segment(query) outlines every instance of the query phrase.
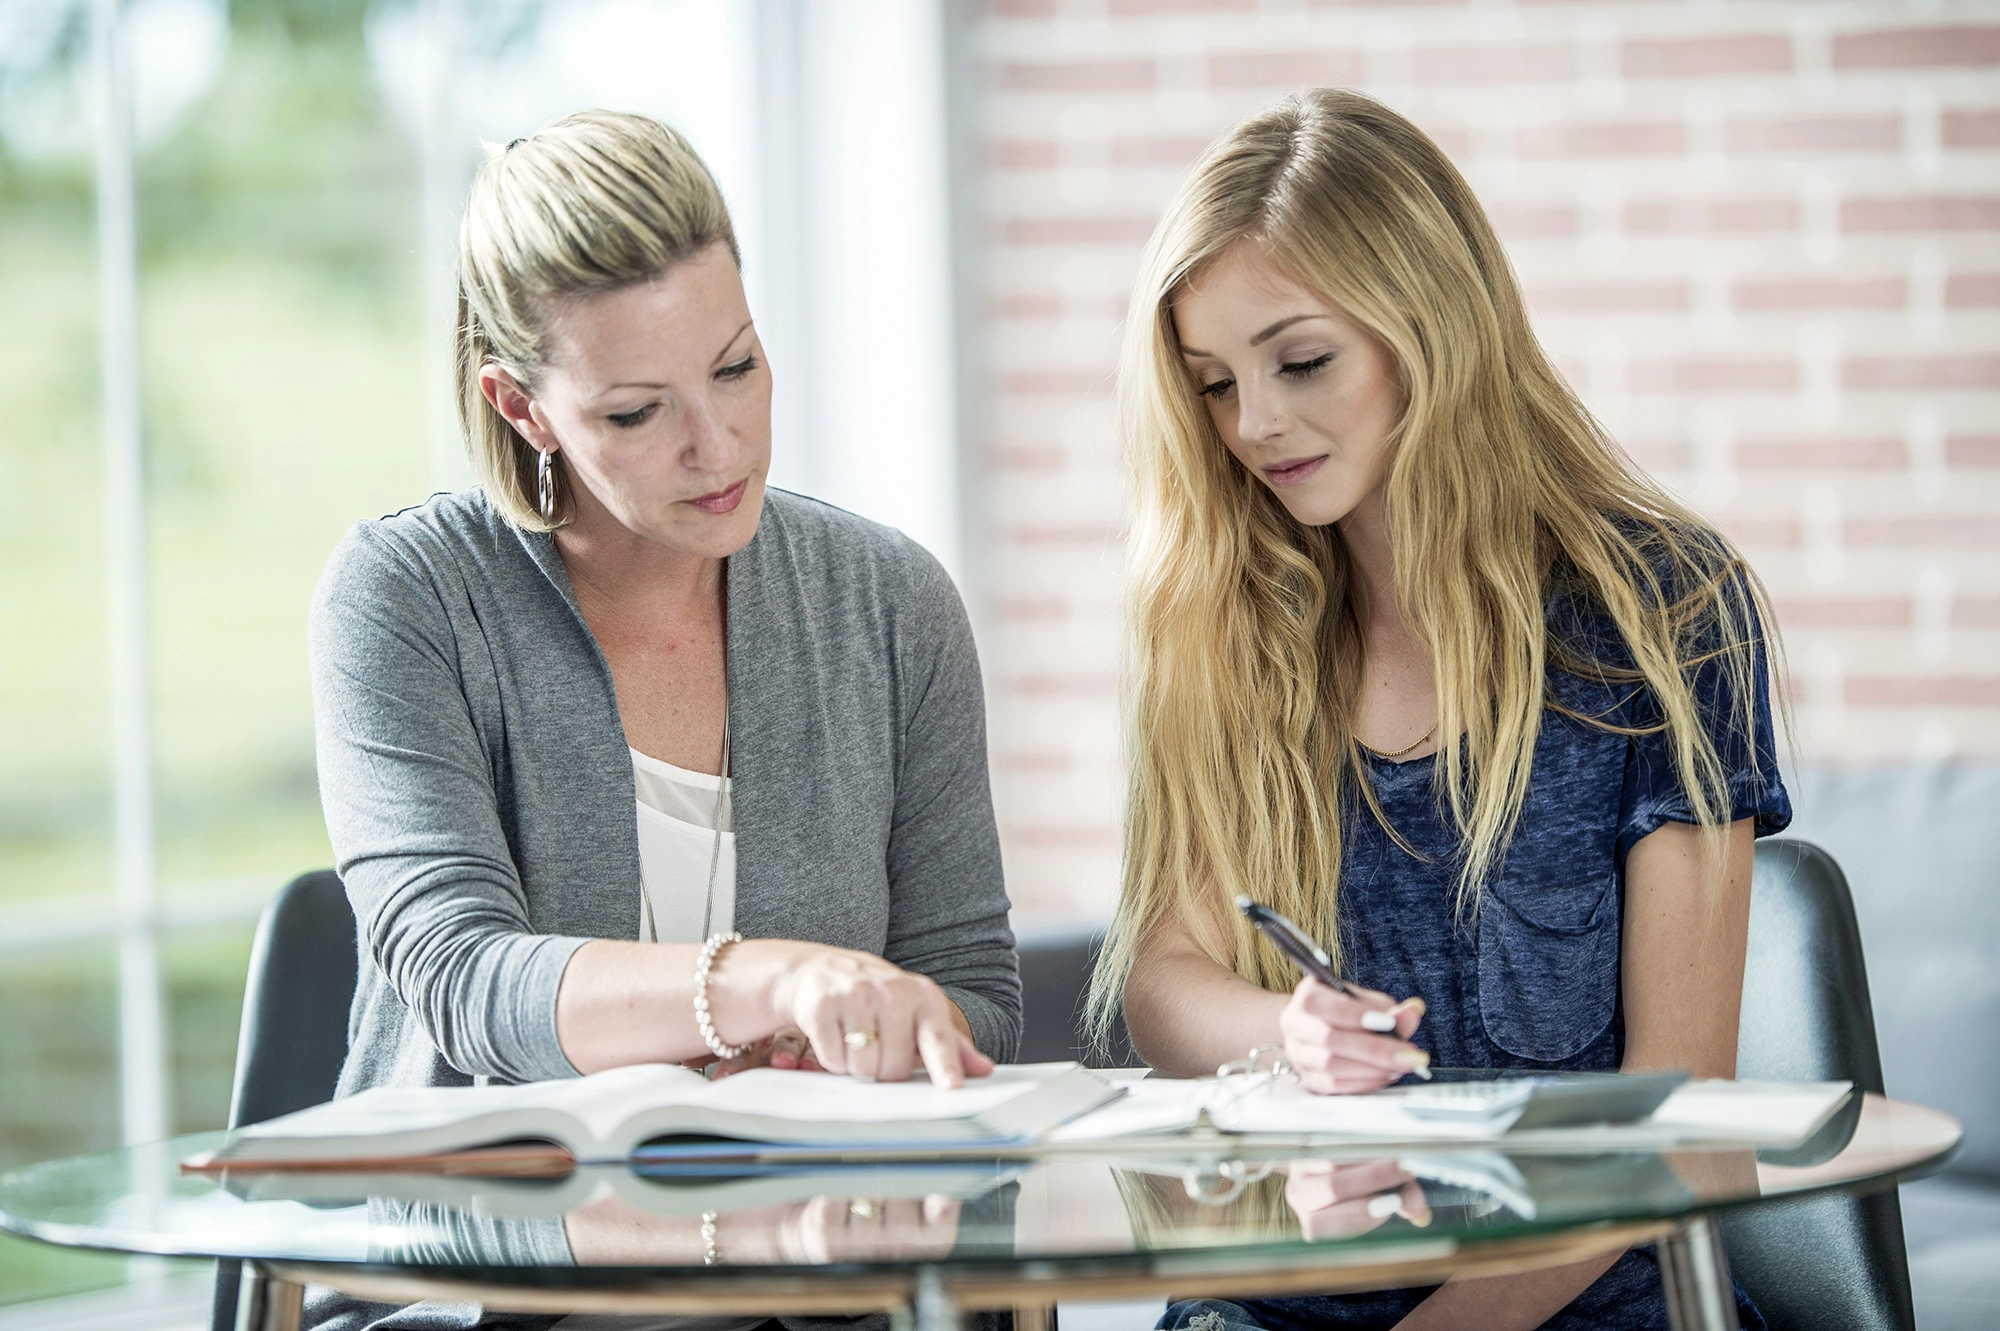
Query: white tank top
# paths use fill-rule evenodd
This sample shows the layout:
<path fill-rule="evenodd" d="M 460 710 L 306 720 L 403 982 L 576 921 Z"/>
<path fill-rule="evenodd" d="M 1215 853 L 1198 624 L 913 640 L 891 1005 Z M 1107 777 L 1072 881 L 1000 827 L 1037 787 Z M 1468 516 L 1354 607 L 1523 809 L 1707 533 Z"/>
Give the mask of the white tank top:
<path fill-rule="evenodd" d="M 667 943 L 700 943 L 713 934 L 734 928 L 735 864 L 731 779 L 682 769 L 629 749 L 633 763 L 643 890 L 639 939 Z M 712 862 L 715 876 L 712 902 L 708 892 Z"/>

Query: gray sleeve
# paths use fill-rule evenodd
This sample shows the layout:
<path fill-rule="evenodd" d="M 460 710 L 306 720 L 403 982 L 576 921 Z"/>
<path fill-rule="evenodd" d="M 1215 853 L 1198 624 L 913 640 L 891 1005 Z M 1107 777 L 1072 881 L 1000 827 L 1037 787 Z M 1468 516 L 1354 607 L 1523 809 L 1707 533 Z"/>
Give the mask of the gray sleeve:
<path fill-rule="evenodd" d="M 1011 1060 L 1022 1032 L 1020 984 L 988 774 L 982 682 L 971 627 L 955 588 L 933 557 L 912 544 L 912 584 L 908 605 L 918 631 L 899 633 L 897 669 L 903 680 L 902 740 L 887 861 L 892 903 L 886 958 L 938 982 L 964 1013 L 979 1049 L 999 1061 Z"/>
<path fill-rule="evenodd" d="M 555 998 L 567 960 L 584 939 L 537 935 L 530 930 L 528 902 L 499 817 L 491 764 L 474 723 L 460 664 L 461 646 L 432 572 L 376 530 L 358 526 L 329 561 L 312 602 L 309 635 L 319 784 L 330 838 L 365 949 L 409 1012 L 448 1062 L 464 1073 L 518 1082 L 576 1076 L 556 1039 Z"/>

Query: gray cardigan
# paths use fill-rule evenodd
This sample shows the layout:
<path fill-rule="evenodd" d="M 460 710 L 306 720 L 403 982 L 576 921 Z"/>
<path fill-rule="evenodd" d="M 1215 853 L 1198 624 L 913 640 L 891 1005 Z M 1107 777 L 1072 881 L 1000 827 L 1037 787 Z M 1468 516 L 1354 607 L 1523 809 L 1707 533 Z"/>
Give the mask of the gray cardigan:
<path fill-rule="evenodd" d="M 331 558 L 313 599 L 309 632 L 320 787 L 331 843 L 359 925 L 360 965 L 340 1094 L 376 1085 L 466 1085 L 475 1075 L 511 1082 L 575 1076 L 555 1037 L 555 995 L 569 955 L 589 938 L 636 939 L 641 895 L 633 775 L 609 669 L 581 615 L 552 538 L 511 528 L 477 488 L 355 527 Z M 770 490 L 755 538 L 727 562 L 727 652 L 737 854 L 736 927 L 748 937 L 796 938 L 869 951 L 936 980 L 963 1011 L 981 1050 L 1011 1058 L 1020 1032 L 1020 991 L 989 789 L 980 676 L 968 622 L 952 584 L 934 559 L 899 533 L 798 495 Z"/>

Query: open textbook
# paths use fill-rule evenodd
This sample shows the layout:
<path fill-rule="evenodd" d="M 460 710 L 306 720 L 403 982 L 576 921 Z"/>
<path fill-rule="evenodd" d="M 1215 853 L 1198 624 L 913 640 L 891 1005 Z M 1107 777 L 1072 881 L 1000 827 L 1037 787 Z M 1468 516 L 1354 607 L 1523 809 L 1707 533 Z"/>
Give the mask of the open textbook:
<path fill-rule="evenodd" d="M 571 1080 L 466 1088 L 376 1088 L 239 1130 L 213 1154 L 186 1162 L 186 1169 L 218 1170 L 403 1167 L 407 1162 L 523 1142 L 551 1143 L 561 1164 L 625 1162 L 675 1154 L 673 1139 L 691 1139 L 689 1154 L 714 1154 L 712 1139 L 818 1147 L 991 1148 L 1033 1143 L 1055 1127 L 1119 1095 L 1120 1089 L 1075 1063 L 1008 1065 L 947 1091 L 922 1080 L 884 1084 L 822 1073 L 759 1068 L 714 1081 L 676 1064 L 633 1065 Z M 525 1176 L 547 1172 L 548 1150 L 515 1147 L 482 1155 L 488 1170 Z"/>

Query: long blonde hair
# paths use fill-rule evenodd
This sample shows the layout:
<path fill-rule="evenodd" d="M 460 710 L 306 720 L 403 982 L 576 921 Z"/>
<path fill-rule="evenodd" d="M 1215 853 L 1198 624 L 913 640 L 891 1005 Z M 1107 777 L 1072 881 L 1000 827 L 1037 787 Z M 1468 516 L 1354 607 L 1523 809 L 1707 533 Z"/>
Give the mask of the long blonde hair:
<path fill-rule="evenodd" d="M 1725 539 L 1636 470 L 1555 372 L 1533 333 L 1509 261 L 1471 190 L 1436 145 L 1406 119 L 1360 93 L 1323 89 L 1291 96 L 1226 133 L 1192 166 L 1147 246 L 1128 315 L 1118 381 L 1118 421 L 1135 491 L 1129 527 L 1125 701 L 1130 767 L 1122 896 L 1090 992 L 1092 1018 L 1106 1030 L 1141 941 L 1163 920 L 1211 922 L 1194 934 L 1229 949 L 1214 959 L 1271 991 L 1290 989 L 1296 972 L 1227 906 L 1240 893 L 1282 910 L 1337 950 L 1342 818 L 1358 807 L 1382 818 L 1352 723 L 1364 654 L 1338 530 L 1302 525 L 1223 446 L 1179 352 L 1170 303 L 1201 268 L 1242 240 L 1369 329 L 1393 357 L 1406 399 L 1385 488 L 1399 610 L 1430 649 L 1437 695 L 1438 795 L 1461 837 L 1458 907 L 1476 909 L 1481 884 L 1504 854 L 1527 790 L 1552 665 L 1651 692 L 1695 818 L 1711 829 L 1729 818 L 1728 780 L 1704 720 L 1752 730 L 1757 693 L 1759 622 L 1772 623 L 1761 586 Z M 1556 571 L 1617 624 L 1629 662 L 1582 661 L 1544 622 Z M 1704 718 L 1691 691 L 1689 673 L 1709 662 L 1720 668 L 1741 715 Z M 1611 717 L 1580 718 L 1617 731 Z"/>
<path fill-rule="evenodd" d="M 657 120 L 634 114 L 593 111 L 567 115 L 504 148 L 489 144 L 489 156 L 473 183 L 460 231 L 455 383 L 460 423 L 476 473 L 492 503 L 517 527 L 544 532 L 565 523 L 571 504 L 565 469 L 556 467 L 556 520 L 543 520 L 536 501 L 536 452 L 487 401 L 478 384 L 481 367 L 497 364 L 532 394 L 548 362 L 550 317 L 557 302 L 642 282 L 715 243 L 725 244 L 740 266 L 740 255 L 725 201 L 711 173 L 683 135 Z"/>

